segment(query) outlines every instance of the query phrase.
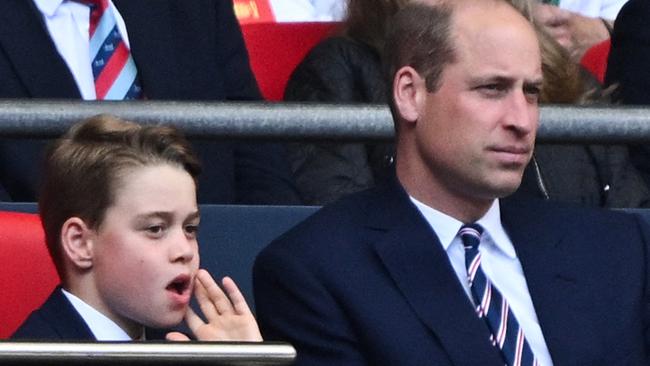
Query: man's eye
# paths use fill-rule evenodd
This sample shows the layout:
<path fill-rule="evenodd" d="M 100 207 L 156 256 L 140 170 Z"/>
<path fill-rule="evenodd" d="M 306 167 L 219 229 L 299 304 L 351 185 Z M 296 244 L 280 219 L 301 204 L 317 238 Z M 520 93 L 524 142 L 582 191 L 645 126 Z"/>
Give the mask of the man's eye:
<path fill-rule="evenodd" d="M 524 88 L 524 92 L 529 102 L 538 102 L 541 93 L 541 89 L 538 87 L 526 87 L 528 88 Z"/>
<path fill-rule="evenodd" d="M 489 84 L 481 85 L 478 89 L 480 92 L 488 96 L 496 96 L 494 97 L 501 95 L 507 91 L 508 87 L 507 85 L 496 83 L 491 83 L 493 84 Z"/>

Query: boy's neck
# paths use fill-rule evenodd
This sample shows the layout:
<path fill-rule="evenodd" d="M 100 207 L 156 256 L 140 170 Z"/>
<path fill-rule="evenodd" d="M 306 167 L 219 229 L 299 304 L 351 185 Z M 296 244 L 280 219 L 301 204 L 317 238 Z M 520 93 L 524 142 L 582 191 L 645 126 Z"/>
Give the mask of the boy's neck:
<path fill-rule="evenodd" d="M 92 303 L 84 294 L 64 286 L 62 291 L 66 297 L 85 322 L 97 340 L 144 340 L 145 336 L 144 327 L 141 325 L 129 322 L 121 322 L 114 319 Z"/>

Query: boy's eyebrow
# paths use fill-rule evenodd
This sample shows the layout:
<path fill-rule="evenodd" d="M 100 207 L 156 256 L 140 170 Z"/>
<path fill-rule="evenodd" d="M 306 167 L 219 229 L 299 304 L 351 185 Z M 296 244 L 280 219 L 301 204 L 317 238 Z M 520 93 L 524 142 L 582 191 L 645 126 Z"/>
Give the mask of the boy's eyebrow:
<path fill-rule="evenodd" d="M 153 218 L 160 218 L 166 220 L 171 220 L 174 216 L 172 212 L 162 211 L 156 211 L 152 212 L 138 215 L 137 214 L 136 219 L 141 220 Z M 200 218 L 200 214 L 198 210 L 190 213 L 184 220 L 192 220 Z"/>
<path fill-rule="evenodd" d="M 186 220 L 191 220 L 200 219 L 200 213 L 198 210 L 191 213 L 187 216 Z"/>

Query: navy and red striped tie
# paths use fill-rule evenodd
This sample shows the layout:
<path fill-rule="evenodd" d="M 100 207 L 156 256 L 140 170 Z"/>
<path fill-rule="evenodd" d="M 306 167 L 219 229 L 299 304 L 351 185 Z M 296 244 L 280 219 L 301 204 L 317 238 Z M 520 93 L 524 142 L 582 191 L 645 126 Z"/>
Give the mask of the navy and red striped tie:
<path fill-rule="evenodd" d="M 115 17 L 110 9 L 108 0 L 74 0 L 90 7 L 89 37 L 90 57 L 96 92 L 96 100 L 112 100 L 137 99 L 142 96 L 142 90 L 138 78 L 136 66 L 128 48 L 118 29 Z"/>
<path fill-rule="evenodd" d="M 479 318 L 484 319 L 490 331 L 490 340 L 494 346 L 499 348 L 508 366 L 533 365 L 539 365 L 515 316 L 511 311 L 507 301 L 485 275 L 481 267 L 481 254 L 478 249 L 483 229 L 479 224 L 471 224 L 461 227 L 459 234 L 465 248 L 465 259 L 470 290 L 476 306 L 476 311 Z"/>

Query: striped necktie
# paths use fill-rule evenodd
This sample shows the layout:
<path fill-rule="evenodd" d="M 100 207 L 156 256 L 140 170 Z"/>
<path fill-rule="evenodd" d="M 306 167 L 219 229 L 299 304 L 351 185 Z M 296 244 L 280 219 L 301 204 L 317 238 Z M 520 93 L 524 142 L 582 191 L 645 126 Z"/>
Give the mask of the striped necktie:
<path fill-rule="evenodd" d="M 481 267 L 481 254 L 478 249 L 483 229 L 479 224 L 471 224 L 462 226 L 459 233 L 465 249 L 465 259 L 470 290 L 476 306 L 477 315 L 486 322 L 491 334 L 489 338 L 493 345 L 499 348 L 508 366 L 531 365 L 539 365 L 525 338 L 523 331 L 513 313 L 511 312 L 507 301 L 485 275 Z"/>
<path fill-rule="evenodd" d="M 128 48 L 118 29 L 115 17 L 109 7 L 109 0 L 74 0 L 90 7 L 89 35 L 90 57 L 96 92 L 96 100 L 123 100 L 138 99 L 143 95 L 138 78 L 136 66 Z"/>

